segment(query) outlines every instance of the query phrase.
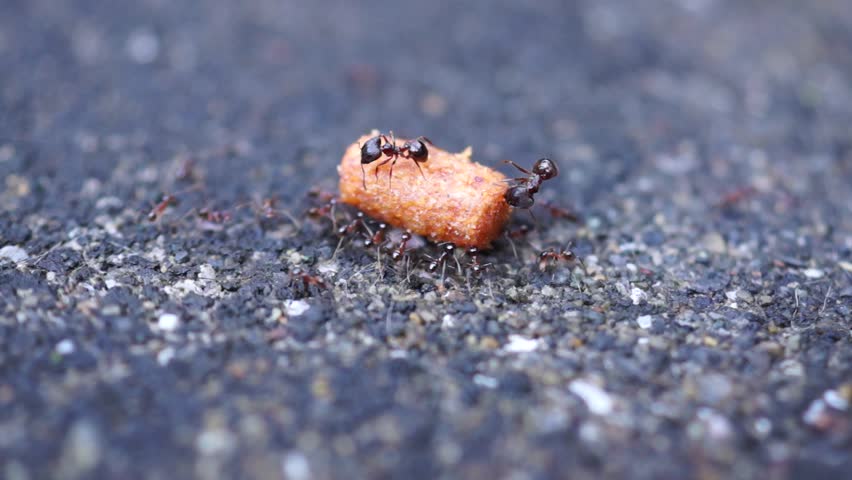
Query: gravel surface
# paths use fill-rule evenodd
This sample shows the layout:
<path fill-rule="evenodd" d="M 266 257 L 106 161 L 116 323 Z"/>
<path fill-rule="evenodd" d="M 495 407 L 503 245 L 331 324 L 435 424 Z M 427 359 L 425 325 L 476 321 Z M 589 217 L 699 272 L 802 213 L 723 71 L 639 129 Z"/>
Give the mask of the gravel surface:
<path fill-rule="evenodd" d="M 614 1 L 457 2 L 105 1 L 6 0 L 0 3 L 0 391 L 0 477 L 10 480 L 53 478 L 173 479 L 178 478 L 839 478 L 852 468 L 852 128 L 852 9 L 845 0 L 811 2 L 690 0 Z M 500 242 L 479 260 L 493 265 L 477 278 L 449 263 L 443 278 L 425 269 L 432 247 L 413 248 L 396 264 L 350 236 L 341 243 L 328 221 L 305 218 L 311 186 L 335 190 L 335 166 L 347 144 L 372 128 L 426 136 L 450 151 L 472 145 L 478 161 L 492 166 L 509 157 L 525 165 L 546 154 L 560 162 L 561 173 L 539 197 L 576 210 L 585 220 L 580 225 L 537 211 L 538 226 L 525 237 Z M 536 256 L 544 248 L 570 244 L 586 265 L 559 263 L 540 272 Z M 202 207 L 229 211 L 230 221 L 203 222 L 195 212 Z M 145 217 L 167 192 L 178 199 L 153 223 Z M 527 214 L 517 214 L 512 229 L 531 222 Z M 266 212 L 260 202 L 277 198 L 276 210 Z"/>

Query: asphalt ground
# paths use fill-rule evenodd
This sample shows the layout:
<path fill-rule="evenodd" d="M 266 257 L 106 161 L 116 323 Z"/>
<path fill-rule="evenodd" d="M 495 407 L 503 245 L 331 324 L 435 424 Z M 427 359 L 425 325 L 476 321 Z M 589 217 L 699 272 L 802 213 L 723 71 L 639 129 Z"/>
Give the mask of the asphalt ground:
<path fill-rule="evenodd" d="M 852 9 L 847 1 L 779 2 L 715 0 L 472 2 L 89 1 L 7 0 L 0 2 L 0 444 L 0 477 L 11 480 L 50 478 L 512 478 L 840 478 L 852 469 L 852 344 Z M 465 255 L 432 274 L 427 267 L 437 247 L 417 244 L 393 263 L 392 249 L 364 248 L 362 234 L 339 237 L 328 218 L 310 218 L 305 211 L 326 204 L 309 190 L 336 191 L 336 166 L 347 144 L 374 128 L 410 137 L 425 135 L 452 152 L 472 145 L 476 160 L 508 173 L 502 158 L 529 165 L 543 155 L 557 160 L 562 171 L 538 197 L 580 214 L 582 223 L 552 216 L 547 208 L 516 215 L 508 230 L 533 229 L 501 240 L 476 260 L 489 266 L 477 276 Z M 583 262 L 539 266 L 540 251 L 570 247 Z M 146 218 L 167 193 L 176 198 L 153 222 Z M 337 207 L 334 220 L 344 224 L 353 212 Z M 231 218 L 198 217 L 203 207 Z"/>

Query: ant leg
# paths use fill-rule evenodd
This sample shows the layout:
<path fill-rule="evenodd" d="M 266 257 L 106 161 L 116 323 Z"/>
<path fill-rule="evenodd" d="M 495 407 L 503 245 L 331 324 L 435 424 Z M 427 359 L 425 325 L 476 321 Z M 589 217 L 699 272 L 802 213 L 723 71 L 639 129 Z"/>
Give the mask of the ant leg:
<path fill-rule="evenodd" d="M 397 162 L 398 156 L 395 156 L 393 161 L 390 166 L 389 175 L 389 188 L 392 188 L 392 174 L 395 163 Z"/>
<path fill-rule="evenodd" d="M 529 213 L 534 222 L 536 227 L 538 228 L 539 226 L 539 224 L 531 208 L 527 208 L 529 209 L 526 209 Z"/>
<path fill-rule="evenodd" d="M 513 161 L 509 160 L 503 160 L 504 165 L 505 164 L 509 164 L 513 166 L 524 173 L 531 176 L 531 172 Z"/>
<path fill-rule="evenodd" d="M 365 175 L 365 171 L 363 163 L 361 165 L 362 177 L 362 181 L 363 187 L 365 190 L 367 189 L 366 184 Z"/>
<path fill-rule="evenodd" d="M 418 161 L 417 161 L 413 159 L 412 160 L 415 164 L 420 172 L 421 175 L 424 180 L 426 180 L 426 178 Z"/>
<path fill-rule="evenodd" d="M 384 166 L 384 165 L 391 161 L 393 157 L 388 157 L 388 158 L 375 166 L 374 173 L 376 182 L 378 182 L 379 167 Z"/>

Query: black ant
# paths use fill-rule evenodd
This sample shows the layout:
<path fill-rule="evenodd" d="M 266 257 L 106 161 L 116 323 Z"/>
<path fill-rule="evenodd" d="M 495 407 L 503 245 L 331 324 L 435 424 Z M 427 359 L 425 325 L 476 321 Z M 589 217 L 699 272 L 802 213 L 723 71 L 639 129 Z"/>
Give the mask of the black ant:
<path fill-rule="evenodd" d="M 380 134 L 367 140 L 364 144 L 360 146 L 361 154 L 362 184 L 366 190 L 366 185 L 364 165 L 372 163 L 384 156 L 388 156 L 385 160 L 376 166 L 374 171 L 377 181 L 379 168 L 391 161 L 389 173 L 389 187 L 391 183 L 393 168 L 399 157 L 411 159 L 420 171 L 421 176 L 425 179 L 420 163 L 427 162 L 429 153 L 426 143 L 433 144 L 428 138 L 421 136 L 413 140 L 406 141 L 401 147 L 397 146 L 394 134 L 390 132 L 390 142 L 385 134 Z"/>
<path fill-rule="evenodd" d="M 539 190 L 543 182 L 558 176 L 558 169 L 555 163 L 551 159 L 545 158 L 541 158 L 535 163 L 531 172 L 510 160 L 504 160 L 504 163 L 510 164 L 528 176 L 507 180 L 512 184 L 507 190 L 504 195 L 505 201 L 512 207 L 529 210 L 534 203 L 534 196 Z"/>

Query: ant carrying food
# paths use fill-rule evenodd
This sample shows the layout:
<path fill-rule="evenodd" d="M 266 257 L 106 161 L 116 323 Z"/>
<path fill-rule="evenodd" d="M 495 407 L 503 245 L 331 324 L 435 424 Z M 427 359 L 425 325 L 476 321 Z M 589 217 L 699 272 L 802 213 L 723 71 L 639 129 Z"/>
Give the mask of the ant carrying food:
<path fill-rule="evenodd" d="M 429 151 L 425 143 L 433 144 L 429 139 L 423 136 L 405 142 L 401 147 L 396 145 L 395 136 L 391 130 L 389 142 L 386 135 L 380 134 L 369 139 L 360 147 L 361 153 L 362 184 L 365 190 L 366 185 L 364 165 L 375 162 L 383 156 L 387 157 L 384 161 L 376 166 L 374 171 L 377 181 L 379 168 L 391 161 L 389 173 L 389 187 L 391 182 L 394 165 L 399 157 L 411 159 L 417 167 L 422 177 L 425 179 L 420 163 L 428 161 Z"/>
<path fill-rule="evenodd" d="M 504 163 L 510 164 L 528 176 L 506 180 L 512 184 L 505 192 L 504 197 L 505 201 L 512 207 L 529 210 L 534 205 L 534 196 L 539 190 L 543 182 L 558 176 L 558 169 L 554 161 L 548 158 L 541 158 L 535 163 L 531 172 L 510 160 L 504 160 Z"/>

